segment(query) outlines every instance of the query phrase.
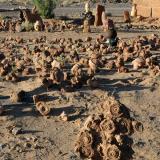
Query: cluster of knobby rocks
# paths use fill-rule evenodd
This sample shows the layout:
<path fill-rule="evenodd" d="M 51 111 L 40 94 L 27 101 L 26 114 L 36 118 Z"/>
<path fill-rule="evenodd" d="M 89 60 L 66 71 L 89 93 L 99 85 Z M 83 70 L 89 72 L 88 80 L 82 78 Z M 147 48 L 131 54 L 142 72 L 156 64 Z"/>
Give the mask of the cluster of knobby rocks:
<path fill-rule="evenodd" d="M 62 91 L 73 91 L 82 87 L 83 86 L 88 86 L 94 89 L 99 86 L 98 80 L 96 77 L 97 73 L 103 68 L 110 70 L 114 70 L 120 72 L 129 72 L 131 69 L 126 65 L 132 64 L 134 70 L 138 70 L 142 68 L 147 68 L 150 75 L 153 76 L 158 76 L 160 73 L 160 68 L 157 55 L 153 55 L 152 51 L 157 51 L 160 47 L 160 38 L 156 35 L 152 35 L 148 37 L 144 36 L 139 37 L 133 40 L 128 42 L 119 39 L 118 45 L 113 48 L 108 46 L 104 43 L 106 40 L 104 36 L 100 35 L 94 42 L 91 37 L 87 37 L 84 40 L 80 39 L 74 40 L 71 38 L 66 39 L 64 38 L 54 39 L 49 42 L 45 36 L 37 38 L 26 40 L 20 37 L 12 38 L 14 37 L 9 37 L 0 40 L 0 75 L 3 80 L 15 82 L 20 81 L 22 77 L 26 77 L 30 75 L 37 76 L 41 81 L 43 86 L 48 90 L 53 88 L 58 89 Z M 38 106 L 43 106 L 43 103 L 37 105 L 39 110 L 44 110 L 43 107 Z M 17 95 L 13 98 L 17 99 L 18 93 Z M 46 112 L 45 114 L 50 112 Z"/>
<path fill-rule="evenodd" d="M 44 31 L 48 32 L 61 31 L 70 31 L 68 30 L 73 31 L 77 29 L 77 25 L 73 24 L 73 23 L 60 20 L 56 20 L 52 19 L 50 20 L 46 20 L 44 23 Z"/>
<path fill-rule="evenodd" d="M 33 43 L 35 44 L 40 43 L 44 43 L 46 39 L 46 37 L 42 37 L 34 39 L 28 40 L 28 42 L 22 38 L 18 37 L 14 38 L 10 37 L 8 37 L 2 40 L 1 41 L 0 50 L 1 48 L 0 57 L 0 75 L 3 79 L 7 81 L 11 81 L 15 82 L 20 80 L 19 77 L 23 76 L 27 76 L 35 73 L 33 66 L 32 54 L 32 50 L 29 49 L 28 45 L 25 44 L 29 43 Z M 18 47 L 21 46 L 21 48 Z"/>
<path fill-rule="evenodd" d="M 30 75 L 37 75 L 40 79 L 44 87 L 48 89 L 53 86 L 56 88 L 56 87 L 62 91 L 73 91 L 74 89 L 82 87 L 83 85 L 87 85 L 95 89 L 98 85 L 97 80 L 94 76 L 99 69 L 99 67 L 103 66 L 103 61 L 101 60 L 101 56 L 99 52 L 100 45 L 93 47 L 91 43 L 92 37 L 87 37 L 85 41 L 79 39 L 74 41 L 71 38 L 67 39 L 57 39 L 53 40 L 48 43 L 45 36 L 41 36 L 43 37 L 33 39 L 25 40 L 23 38 L 17 37 L 16 38 L 8 37 L 2 40 L 0 46 L 1 51 L 0 56 L 0 75 L 3 80 L 8 81 L 16 82 L 21 81 L 21 78 Z M 25 91 L 14 91 L 10 96 L 12 102 L 16 103 L 19 102 L 26 102 L 26 95 Z M 44 100 L 36 100 L 35 103 L 38 111 L 43 115 L 48 115 L 50 111 L 47 106 L 44 102 Z M 82 57 L 78 52 L 83 53 L 87 51 L 90 55 L 83 55 L 86 57 Z M 34 44 L 32 48 L 29 47 L 29 43 Z M 99 51 L 97 55 L 95 51 Z M 21 48 L 18 47 L 21 46 Z"/>
<path fill-rule="evenodd" d="M 12 67 L 13 66 L 9 65 L 13 63 L 11 61 L 13 60 L 10 58 L 6 58 L 3 53 L 0 53 L 1 58 L 0 59 L 0 76 L 2 77 L 6 77 L 4 79 L 7 81 L 11 80 L 12 81 L 17 81 L 18 80 L 18 76 L 13 72 Z"/>
<path fill-rule="evenodd" d="M 43 27 L 43 22 L 42 18 L 41 18 L 36 10 L 36 8 L 33 8 L 32 11 L 28 9 L 20 10 L 19 11 L 19 18 L 15 19 L 11 18 L 6 19 L 2 19 L 0 22 L 0 31 L 4 31 L 17 32 L 28 31 L 30 28 L 30 30 L 34 29 L 37 30 L 35 29 L 41 30 L 45 27 Z"/>
<path fill-rule="evenodd" d="M 53 32 L 56 31 L 73 30 L 75 30 L 77 26 L 71 23 L 66 23 L 65 21 L 50 19 L 52 20 L 47 20 L 44 22 L 38 13 L 35 7 L 32 10 L 32 11 L 28 9 L 20 10 L 20 13 L 19 18 L 15 19 L 12 18 L 8 19 L 4 19 L 0 20 L 0 31 L 20 32 L 25 31 L 34 31 L 32 30 L 39 31 Z"/>
<path fill-rule="evenodd" d="M 36 73 L 38 77 L 42 78 L 42 84 L 47 88 L 53 84 L 63 86 L 63 88 L 68 85 L 66 88 L 82 86 L 84 84 L 91 84 L 92 87 L 96 86 L 96 80 L 94 77 L 101 67 L 110 70 L 116 69 L 119 72 L 127 72 L 131 69 L 126 66 L 126 64 L 130 63 L 133 65 L 133 69 L 136 70 L 143 68 L 148 68 L 150 74 L 154 76 L 155 75 L 159 75 L 160 69 L 157 55 L 152 55 L 152 51 L 160 49 L 160 40 L 157 35 L 153 35 L 149 37 L 139 37 L 132 41 L 128 43 L 124 41 L 120 40 L 117 47 L 111 48 L 104 44 L 106 39 L 101 35 L 93 42 L 92 38 L 88 37 L 84 40 L 80 39 L 74 40 L 72 38 L 64 39 L 66 38 L 55 39 L 51 41 L 47 41 L 47 37 L 43 36 L 39 38 L 31 39 L 27 40 L 27 41 L 20 37 L 13 38 L 11 37 L 1 40 L 1 44 L 0 63 L 0 76 L 5 78 L 3 79 L 9 81 L 18 81 L 21 75 L 25 76 L 30 75 Z M 111 59 L 106 58 L 108 54 L 111 54 Z M 33 46 L 32 48 L 28 47 L 30 42 Z M 22 46 L 23 46 L 20 50 L 17 46 Z"/>
<path fill-rule="evenodd" d="M 94 47 L 91 43 L 92 39 L 88 37 L 85 41 L 79 40 L 74 41 L 70 38 L 66 40 L 67 39 L 55 39 L 52 43 L 54 44 L 49 47 L 40 46 L 35 50 L 34 57 L 35 62 L 34 63 L 36 72 L 39 77 L 42 81 L 42 84 L 47 88 L 52 85 L 56 85 L 61 87 L 61 89 L 68 90 L 81 87 L 83 85 L 87 84 L 91 84 L 91 86 L 95 86 L 96 79 L 94 77 L 99 68 L 103 66 L 104 62 L 101 60 L 102 56 L 100 52 L 99 53 L 100 45 L 96 47 Z M 85 53 L 83 52 L 88 52 L 89 56 L 84 54 L 85 57 L 81 57 L 80 53 Z M 93 83 L 94 81 L 94 85 L 92 85 Z M 83 43 L 86 42 L 86 44 Z"/>
<path fill-rule="evenodd" d="M 13 19 L 5 19 L 7 20 L 2 20 L 0 23 L 0 31 L 18 32 L 29 31 L 44 31 L 49 32 L 70 30 L 72 31 L 76 29 L 77 27 L 77 26 L 71 23 L 68 23 L 64 21 L 56 20 L 48 20 L 44 22 L 39 21 L 33 22 L 26 21 L 22 22 L 21 20 Z"/>
<path fill-rule="evenodd" d="M 94 114 L 88 117 L 80 131 L 78 138 L 75 145 L 75 151 L 79 153 L 82 158 L 86 158 L 102 160 L 119 160 L 127 157 L 125 150 L 126 148 L 129 152 L 129 148 L 131 148 L 131 144 L 127 142 L 127 139 L 129 135 L 136 131 L 140 132 L 143 131 L 143 127 L 141 123 L 136 121 L 133 118 L 132 120 L 123 105 L 117 101 L 112 97 L 110 97 L 104 103 L 101 108 L 99 114 Z"/>
<path fill-rule="evenodd" d="M 133 40 L 129 43 L 127 43 L 123 41 L 119 41 L 119 43 L 117 49 L 113 54 L 114 54 L 116 58 L 117 59 L 110 62 L 109 65 L 110 68 L 116 66 L 117 66 L 119 72 L 127 72 L 128 70 L 129 69 L 125 67 L 125 63 L 131 62 L 132 65 L 134 70 L 137 70 L 143 68 L 148 68 L 150 72 L 151 71 L 155 73 L 156 76 L 157 72 L 159 75 L 159 69 L 160 69 L 157 55 L 153 55 L 152 52 L 158 50 L 160 47 L 160 40 L 157 35 L 152 35 L 148 37 L 146 36 L 140 36 L 134 40 Z"/>

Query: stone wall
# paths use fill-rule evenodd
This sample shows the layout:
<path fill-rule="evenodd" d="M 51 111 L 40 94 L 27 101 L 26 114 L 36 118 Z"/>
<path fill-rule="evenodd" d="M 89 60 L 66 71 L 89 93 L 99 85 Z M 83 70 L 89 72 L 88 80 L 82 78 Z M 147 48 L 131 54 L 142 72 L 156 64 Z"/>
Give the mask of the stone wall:
<path fill-rule="evenodd" d="M 133 3 L 133 4 L 137 4 L 137 15 L 144 16 L 142 17 L 147 17 L 160 18 L 160 0 L 134 0 Z"/>

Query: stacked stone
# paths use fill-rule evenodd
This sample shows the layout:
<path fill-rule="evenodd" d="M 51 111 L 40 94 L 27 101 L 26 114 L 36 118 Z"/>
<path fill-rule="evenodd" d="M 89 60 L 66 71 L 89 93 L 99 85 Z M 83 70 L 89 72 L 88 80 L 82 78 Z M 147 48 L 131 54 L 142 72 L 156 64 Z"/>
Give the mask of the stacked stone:
<path fill-rule="evenodd" d="M 102 21 L 102 13 L 105 12 L 105 7 L 101 5 L 97 5 L 96 7 L 95 20 L 94 25 L 97 26 L 101 26 L 103 24 Z"/>

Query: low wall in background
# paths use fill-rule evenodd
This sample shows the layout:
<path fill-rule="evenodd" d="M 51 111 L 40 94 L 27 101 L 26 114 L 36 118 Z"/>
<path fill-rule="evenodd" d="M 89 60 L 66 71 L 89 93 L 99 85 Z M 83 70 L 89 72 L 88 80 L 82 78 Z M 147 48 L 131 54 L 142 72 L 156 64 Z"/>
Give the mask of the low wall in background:
<path fill-rule="evenodd" d="M 134 0 L 133 3 L 133 4 L 137 4 L 137 15 L 145 17 L 147 17 L 160 18 L 160 0 Z"/>

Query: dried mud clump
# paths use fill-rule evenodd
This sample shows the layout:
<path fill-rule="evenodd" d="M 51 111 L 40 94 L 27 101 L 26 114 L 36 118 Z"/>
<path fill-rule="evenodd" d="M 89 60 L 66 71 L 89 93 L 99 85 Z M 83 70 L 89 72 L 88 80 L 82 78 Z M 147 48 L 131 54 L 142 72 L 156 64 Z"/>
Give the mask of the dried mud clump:
<path fill-rule="evenodd" d="M 143 125 L 130 117 L 129 113 L 126 107 L 112 97 L 109 97 L 100 107 L 99 112 L 100 110 L 100 113 L 89 116 L 85 122 L 83 127 L 82 127 L 78 136 L 78 138 L 75 145 L 75 151 L 80 154 L 81 158 L 86 158 L 102 160 L 119 160 L 133 156 L 125 152 L 125 149 L 132 150 L 131 147 L 132 144 L 127 141 L 130 135 L 135 132 L 142 132 L 143 130 Z"/>
<path fill-rule="evenodd" d="M 108 145 L 108 146 L 104 148 L 103 153 L 104 151 L 104 159 L 109 160 L 116 160 L 120 159 L 121 155 L 121 151 L 119 149 L 116 145 L 110 145 L 112 144 Z"/>
<path fill-rule="evenodd" d="M 132 62 L 134 71 L 135 70 L 136 70 L 143 67 L 145 65 L 145 61 L 141 58 L 137 58 L 133 61 Z"/>
<path fill-rule="evenodd" d="M 92 148 L 93 140 L 92 133 L 90 131 L 86 130 L 82 131 L 79 135 L 79 141 L 77 143 L 75 150 L 78 152 L 80 152 L 80 155 L 85 158 L 92 158 L 94 155 L 94 150 Z"/>
<path fill-rule="evenodd" d="M 26 92 L 22 90 L 21 91 L 15 92 L 13 92 L 10 96 L 11 101 L 15 103 L 20 102 L 24 102 L 26 97 Z"/>
<path fill-rule="evenodd" d="M 40 102 L 36 103 L 36 108 L 40 113 L 41 115 L 45 116 L 49 115 L 50 111 L 51 113 L 51 108 L 45 103 L 43 102 Z"/>

